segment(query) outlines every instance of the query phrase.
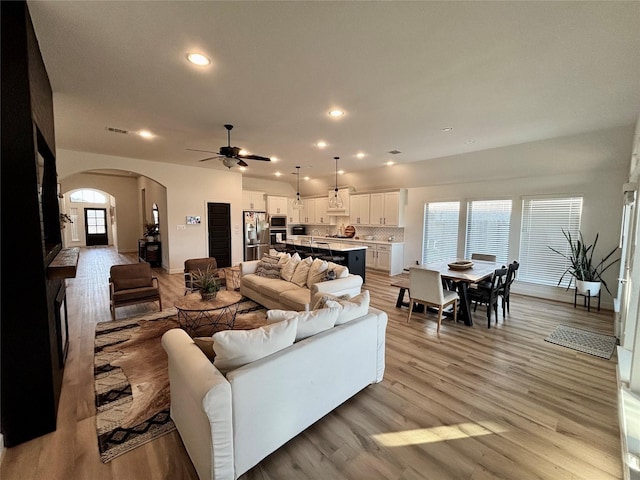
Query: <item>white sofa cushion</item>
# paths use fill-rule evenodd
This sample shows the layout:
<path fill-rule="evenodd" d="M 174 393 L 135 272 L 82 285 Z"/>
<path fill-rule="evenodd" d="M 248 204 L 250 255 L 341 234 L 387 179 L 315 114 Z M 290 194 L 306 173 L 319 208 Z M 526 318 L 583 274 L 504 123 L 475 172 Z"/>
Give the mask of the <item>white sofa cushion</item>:
<path fill-rule="evenodd" d="M 267 323 L 270 324 L 294 318 L 298 321 L 295 342 L 329 329 L 333 327 L 341 310 L 340 308 L 327 308 L 313 311 L 301 312 L 282 310 L 269 310 L 267 313 Z"/>
<path fill-rule="evenodd" d="M 300 287 L 305 287 L 309 271 L 313 261 L 313 257 L 307 257 L 299 262 L 296 267 L 295 271 L 290 281 Z"/>
<path fill-rule="evenodd" d="M 325 303 L 325 307 L 330 309 L 337 308 L 341 309 L 336 322 L 336 325 L 341 325 L 366 314 L 369 310 L 370 298 L 369 290 L 363 290 L 362 293 L 347 300 L 340 300 L 336 301 L 332 300 L 327 300 Z"/>
<path fill-rule="evenodd" d="M 214 364 L 220 371 L 224 373 L 274 353 L 293 344 L 295 340 L 297 329 L 297 317 L 251 330 L 229 330 L 218 332 L 213 335 L 213 349 L 216 354 Z"/>

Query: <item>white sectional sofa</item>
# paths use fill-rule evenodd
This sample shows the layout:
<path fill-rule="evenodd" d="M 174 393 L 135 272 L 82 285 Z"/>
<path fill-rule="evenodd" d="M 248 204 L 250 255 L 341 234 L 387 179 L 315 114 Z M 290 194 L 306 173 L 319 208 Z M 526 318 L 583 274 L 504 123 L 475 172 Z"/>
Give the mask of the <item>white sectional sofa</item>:
<path fill-rule="evenodd" d="M 275 353 L 222 374 L 182 329 L 169 330 L 162 338 L 162 344 L 168 354 L 171 395 L 171 414 L 190 457 L 201 480 L 235 480 L 285 443 L 367 386 L 382 381 L 385 365 L 385 338 L 387 314 L 370 306 L 367 313 L 348 322 L 299 341 Z"/>
<path fill-rule="evenodd" d="M 307 311 L 312 307 L 311 300 L 318 294 L 331 294 L 337 296 L 348 294 L 353 296 L 360 293 L 363 281 L 361 276 L 350 274 L 344 278 L 314 283 L 311 287 L 305 286 L 299 286 L 292 282 L 277 278 L 260 277 L 256 273 L 260 260 L 240 262 L 241 275 L 240 288 L 241 294 L 270 309 L 279 309 L 301 311 Z"/>

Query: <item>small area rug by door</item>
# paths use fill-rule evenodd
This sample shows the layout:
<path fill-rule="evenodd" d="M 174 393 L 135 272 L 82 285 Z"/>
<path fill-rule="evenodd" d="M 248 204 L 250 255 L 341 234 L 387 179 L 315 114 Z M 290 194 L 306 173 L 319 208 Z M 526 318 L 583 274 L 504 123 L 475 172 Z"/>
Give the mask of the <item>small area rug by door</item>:
<path fill-rule="evenodd" d="M 617 343 L 616 336 L 605 335 L 563 325 L 559 325 L 545 340 L 545 341 L 599 357 L 607 359 L 610 359 Z"/>
<path fill-rule="evenodd" d="M 96 325 L 94 360 L 94 376 L 98 443 L 101 460 L 105 463 L 139 446 L 174 430 L 175 426 L 169 416 L 170 396 L 166 353 L 161 345 L 161 337 L 167 330 L 179 327 L 175 308 L 122 320 L 102 322 Z M 265 324 L 266 310 L 260 305 L 243 297 L 238 308 L 234 329 L 251 329 Z"/>

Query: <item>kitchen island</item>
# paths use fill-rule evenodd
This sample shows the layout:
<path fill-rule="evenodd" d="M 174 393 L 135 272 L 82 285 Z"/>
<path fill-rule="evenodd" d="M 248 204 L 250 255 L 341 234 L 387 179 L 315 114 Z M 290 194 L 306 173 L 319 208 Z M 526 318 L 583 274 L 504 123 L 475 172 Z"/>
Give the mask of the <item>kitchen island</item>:
<path fill-rule="evenodd" d="M 287 239 L 285 242 L 287 246 L 301 253 L 311 254 L 315 257 L 330 255 L 341 257 L 345 258 L 334 263 L 346 266 L 350 273 L 361 276 L 365 283 L 366 257 L 366 246 L 358 245 L 325 239 L 311 243 L 309 240 L 304 240 L 300 239 L 292 240 Z"/>

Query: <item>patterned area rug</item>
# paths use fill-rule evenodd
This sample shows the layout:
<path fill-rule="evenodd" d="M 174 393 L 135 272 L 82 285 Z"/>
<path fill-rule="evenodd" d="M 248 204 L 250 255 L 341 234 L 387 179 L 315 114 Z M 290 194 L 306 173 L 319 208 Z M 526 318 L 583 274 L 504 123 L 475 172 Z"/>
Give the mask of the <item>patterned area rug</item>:
<path fill-rule="evenodd" d="M 607 359 L 610 359 L 614 351 L 617 341 L 615 336 L 606 335 L 566 326 L 560 324 L 545 340 L 545 341 L 599 357 Z"/>
<path fill-rule="evenodd" d="M 170 396 L 166 354 L 161 345 L 161 337 L 167 330 L 179 327 L 175 308 L 122 320 L 102 322 L 96 325 L 94 363 L 94 374 L 97 435 L 101 460 L 105 463 L 139 446 L 174 430 L 175 426 L 169 416 Z M 266 312 L 262 306 L 243 297 L 238 308 L 234 329 L 245 329 L 254 328 L 264 323 Z"/>

